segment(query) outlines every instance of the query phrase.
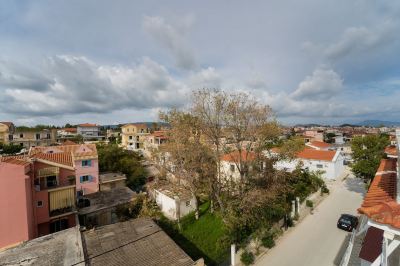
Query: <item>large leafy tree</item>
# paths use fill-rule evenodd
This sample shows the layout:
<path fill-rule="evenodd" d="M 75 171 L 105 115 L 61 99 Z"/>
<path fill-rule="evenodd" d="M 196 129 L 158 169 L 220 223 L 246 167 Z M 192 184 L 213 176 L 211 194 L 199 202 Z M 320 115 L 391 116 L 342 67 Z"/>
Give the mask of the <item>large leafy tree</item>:
<path fill-rule="evenodd" d="M 121 172 L 127 176 L 127 186 L 131 188 L 132 190 L 139 191 L 145 183 L 146 179 L 146 172 L 140 161 L 142 156 L 134 152 L 125 150 L 119 147 L 115 144 L 105 145 L 100 143 L 97 147 L 99 162 L 100 172 Z"/>
<path fill-rule="evenodd" d="M 381 160 L 384 156 L 384 149 L 389 143 L 389 138 L 385 135 L 368 135 L 366 136 L 355 137 L 352 141 L 351 144 L 353 155 L 354 162 L 352 166 L 352 170 L 354 174 L 358 177 L 363 178 L 367 183 L 373 179 L 378 168 Z"/>

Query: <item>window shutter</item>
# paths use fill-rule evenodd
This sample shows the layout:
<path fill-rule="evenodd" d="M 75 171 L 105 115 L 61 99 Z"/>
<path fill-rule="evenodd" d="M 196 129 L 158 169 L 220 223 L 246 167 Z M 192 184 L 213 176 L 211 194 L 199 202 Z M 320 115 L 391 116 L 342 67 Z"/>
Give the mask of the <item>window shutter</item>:
<path fill-rule="evenodd" d="M 89 182 L 93 182 L 93 176 L 89 175 Z"/>
<path fill-rule="evenodd" d="M 89 160 L 88 161 L 88 166 L 91 166 L 91 162 L 93 161 Z"/>
<path fill-rule="evenodd" d="M 83 176 L 80 176 L 80 183 L 83 183 Z"/>

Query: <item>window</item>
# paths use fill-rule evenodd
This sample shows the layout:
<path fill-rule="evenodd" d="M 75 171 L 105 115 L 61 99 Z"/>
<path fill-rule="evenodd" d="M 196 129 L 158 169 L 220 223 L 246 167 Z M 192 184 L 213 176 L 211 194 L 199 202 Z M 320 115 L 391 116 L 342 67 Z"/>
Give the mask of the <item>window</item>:
<path fill-rule="evenodd" d="M 50 232 L 52 233 L 60 231 L 68 228 L 68 219 L 63 219 L 55 221 L 54 221 L 50 223 Z"/>
<path fill-rule="evenodd" d="M 323 165 L 321 164 L 317 164 L 316 167 L 319 168 L 323 168 Z"/>
<path fill-rule="evenodd" d="M 40 138 L 40 133 L 37 133 L 36 135 L 36 139 L 39 140 Z"/>
<path fill-rule="evenodd" d="M 89 175 L 83 175 L 85 176 L 80 176 L 80 183 L 91 182 L 93 179 L 93 177 Z"/>
<path fill-rule="evenodd" d="M 51 135 L 49 134 L 47 134 L 47 139 L 51 139 Z"/>
<path fill-rule="evenodd" d="M 23 134 L 21 132 L 20 137 L 21 138 L 23 138 Z"/>
<path fill-rule="evenodd" d="M 57 186 L 57 177 L 55 176 L 47 176 L 46 179 L 46 187 L 49 188 Z"/>
<path fill-rule="evenodd" d="M 190 201 L 186 201 L 186 207 L 189 207 L 190 205 Z"/>
<path fill-rule="evenodd" d="M 130 141 L 132 138 L 132 136 L 129 136 Z"/>
<path fill-rule="evenodd" d="M 43 205 L 43 201 L 39 200 L 38 202 L 37 200 L 37 207 L 42 207 Z"/>
<path fill-rule="evenodd" d="M 82 167 L 90 167 L 91 165 L 91 160 L 82 160 Z"/>
<path fill-rule="evenodd" d="M 235 171 L 235 165 L 231 164 L 230 167 L 230 171 L 233 172 Z"/>

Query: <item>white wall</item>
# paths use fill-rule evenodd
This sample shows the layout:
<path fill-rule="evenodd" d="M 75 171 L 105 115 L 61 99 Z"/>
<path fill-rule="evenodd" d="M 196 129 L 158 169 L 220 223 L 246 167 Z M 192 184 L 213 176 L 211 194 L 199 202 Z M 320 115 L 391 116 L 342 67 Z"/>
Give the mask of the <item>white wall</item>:
<path fill-rule="evenodd" d="M 155 199 L 157 204 L 160 208 L 163 214 L 168 218 L 172 220 L 176 220 L 178 218 L 177 213 L 177 208 L 176 204 L 175 199 L 172 198 L 168 196 L 157 190 L 155 190 L 154 193 Z M 186 215 L 195 210 L 195 200 L 193 197 L 189 202 L 189 206 L 186 206 L 186 201 L 183 201 L 185 200 L 180 201 L 180 218 L 181 218 Z"/>
<path fill-rule="evenodd" d="M 303 169 L 307 168 L 311 171 L 318 171 L 316 170 L 324 171 L 322 177 L 326 179 L 336 179 L 340 177 L 343 173 L 345 168 L 343 164 L 343 157 L 339 151 L 333 161 L 312 160 L 304 159 L 297 159 L 290 161 L 278 161 L 275 165 L 276 169 L 281 170 L 293 171 L 301 160 L 303 164 Z M 321 168 L 317 166 L 323 166 Z"/>

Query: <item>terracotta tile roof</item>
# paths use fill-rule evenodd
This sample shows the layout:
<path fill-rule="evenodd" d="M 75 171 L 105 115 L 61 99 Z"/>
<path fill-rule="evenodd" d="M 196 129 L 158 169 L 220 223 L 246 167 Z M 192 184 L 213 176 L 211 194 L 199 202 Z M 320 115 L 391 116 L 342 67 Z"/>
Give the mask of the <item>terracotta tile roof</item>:
<path fill-rule="evenodd" d="M 54 146 L 42 147 L 40 146 L 31 148 L 30 153 L 29 151 L 30 156 L 31 156 L 38 153 L 48 153 L 49 151 L 53 151 L 53 153 L 57 153 L 61 152 L 70 153 L 75 157 L 97 157 L 97 152 L 96 145 L 94 144 L 76 144 L 74 145 L 66 145 Z"/>
<path fill-rule="evenodd" d="M 80 127 L 96 127 L 99 125 L 95 124 L 87 123 L 84 123 L 82 124 L 77 125 Z"/>
<path fill-rule="evenodd" d="M 365 237 L 364 236 L 363 244 L 361 250 L 359 254 L 359 258 L 363 259 L 372 263 L 374 262 L 377 257 L 381 254 L 382 250 L 383 230 L 371 226 L 368 230 Z"/>
<path fill-rule="evenodd" d="M 336 151 L 318 150 L 311 149 L 307 148 L 306 148 L 301 151 L 302 152 L 297 153 L 297 155 L 296 156 L 301 159 L 317 160 L 328 161 L 332 161 L 334 158 L 336 154 Z"/>
<path fill-rule="evenodd" d="M 61 130 L 67 131 L 65 132 L 76 133 L 77 132 L 77 128 L 64 128 Z"/>
<path fill-rule="evenodd" d="M 229 153 L 222 156 L 221 159 L 223 161 L 235 162 L 239 162 L 240 157 L 239 157 L 241 154 L 241 161 L 250 161 L 255 159 L 256 158 L 256 154 L 254 152 L 250 152 L 242 151 L 240 155 L 238 151 L 234 151 L 234 152 Z"/>
<path fill-rule="evenodd" d="M 319 141 L 313 141 L 305 144 L 308 145 L 320 148 L 328 148 L 332 146 L 328 143 L 323 142 Z"/>
<path fill-rule="evenodd" d="M 3 162 L 18 165 L 23 165 L 25 166 L 30 164 L 29 158 L 26 157 L 26 156 L 20 155 L 22 156 L 8 156 L 0 157 L 0 162 Z"/>
<path fill-rule="evenodd" d="M 63 142 L 62 145 L 76 145 L 78 144 L 74 142 L 69 140 L 67 140 Z"/>
<path fill-rule="evenodd" d="M 395 159 L 382 159 L 380 163 L 379 167 L 377 171 L 378 172 L 394 171 L 395 173 L 397 166 L 397 160 Z"/>
<path fill-rule="evenodd" d="M 35 158 L 44 160 L 52 162 L 59 164 L 68 166 L 73 167 L 73 163 L 72 154 L 70 153 L 63 152 L 61 153 L 39 153 L 33 156 Z"/>
<path fill-rule="evenodd" d="M 151 135 L 157 138 L 163 139 L 167 139 L 168 138 L 167 136 L 167 132 L 165 131 L 154 131 Z"/>
<path fill-rule="evenodd" d="M 397 149 L 395 145 L 390 145 L 386 147 L 384 151 L 387 155 L 391 156 L 395 156 L 399 155 L 397 153 Z"/>

